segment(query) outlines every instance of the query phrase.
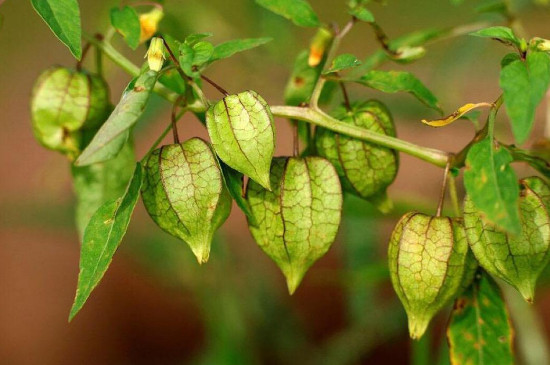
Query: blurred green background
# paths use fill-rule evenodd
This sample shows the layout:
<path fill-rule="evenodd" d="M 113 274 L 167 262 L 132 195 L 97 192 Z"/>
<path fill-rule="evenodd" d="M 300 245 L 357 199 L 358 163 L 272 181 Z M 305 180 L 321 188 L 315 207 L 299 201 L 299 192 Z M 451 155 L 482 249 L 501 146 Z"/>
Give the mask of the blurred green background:
<path fill-rule="evenodd" d="M 33 82 L 42 70 L 54 64 L 73 66 L 75 61 L 34 12 L 28 0 L 0 0 L 0 13 L 4 18 L 0 31 L 0 278 L 0 364 L 216 364 L 410 364 L 445 364 L 445 312 L 433 324 L 432 338 L 413 346 L 408 339 L 404 312 L 392 291 L 386 267 L 386 243 L 398 216 L 408 210 L 435 211 L 442 175 L 442 170 L 402 154 L 400 173 L 389 193 L 398 204 L 393 215 L 382 217 L 367 203 L 347 196 L 343 223 L 338 239 L 328 254 L 313 267 L 294 296 L 288 297 L 282 275 L 251 239 L 242 213 L 236 207 L 214 242 L 210 261 L 199 268 L 187 247 L 160 231 L 150 220 L 140 203 L 123 244 L 102 282 L 78 317 L 69 326 L 67 319 L 77 281 L 79 246 L 73 221 L 74 203 L 68 162 L 62 156 L 42 149 L 32 138 L 28 105 Z M 213 31 L 215 43 L 236 38 L 270 36 L 275 39 L 267 45 L 212 66 L 206 74 L 232 93 L 253 88 L 273 104 L 279 104 L 295 56 L 306 47 L 314 31 L 299 28 L 255 5 L 253 0 L 167 0 L 161 30 L 181 38 L 192 32 Z M 496 42 L 464 37 L 429 45 L 427 56 L 412 65 L 385 65 L 384 69 L 406 69 L 415 73 L 439 97 L 446 113 L 467 102 L 493 101 L 498 95 L 499 60 L 507 51 Z M 474 136 L 470 123 L 461 121 L 443 129 L 431 129 L 418 121 L 436 116 L 408 95 L 385 95 L 353 85 L 349 90 L 353 99 L 377 98 L 387 103 L 396 118 L 399 137 L 430 147 L 456 152 Z M 374 3 L 370 9 L 391 38 L 423 28 L 452 26 L 480 20 L 473 10 L 478 1 L 466 1 L 458 7 L 445 0 L 388 0 L 385 6 Z M 526 307 L 513 292 L 507 292 L 518 336 L 517 347 L 522 363 L 539 365 L 548 360 L 546 336 L 550 325 L 550 274 L 542 280 L 535 307 Z M 137 155 L 141 157 L 169 122 L 170 105 L 156 96 L 136 130 Z M 512 4 L 529 35 L 550 38 L 550 9 L 521 0 Z M 80 0 L 84 29 L 89 32 L 104 31 L 109 24 L 108 10 L 119 1 Z M 370 28 L 359 24 L 343 43 L 342 50 L 363 58 L 378 48 Z M 310 0 L 324 21 L 346 22 L 345 1 Z M 106 59 L 106 72 L 114 103 L 130 78 Z M 293 143 L 287 121 L 277 120 L 277 155 L 290 154 Z M 191 115 L 180 121 L 180 134 L 186 137 L 208 135 Z M 144 47 L 131 53 L 117 36 L 114 44 L 138 64 L 142 62 Z M 541 135 L 545 104 L 540 111 L 534 136 Z M 212 100 L 220 96 L 207 85 L 206 93 Z M 533 173 L 524 166 L 517 166 L 520 176 Z M 509 134 L 503 122 L 500 135 Z"/>

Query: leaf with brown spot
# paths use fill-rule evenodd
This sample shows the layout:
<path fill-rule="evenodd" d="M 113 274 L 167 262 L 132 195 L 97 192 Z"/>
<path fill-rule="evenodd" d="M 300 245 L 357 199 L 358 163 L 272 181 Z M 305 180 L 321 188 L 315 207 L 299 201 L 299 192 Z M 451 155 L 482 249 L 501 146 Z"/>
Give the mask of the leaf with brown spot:
<path fill-rule="evenodd" d="M 495 282 L 486 273 L 479 273 L 472 284 L 461 297 L 456 300 L 447 331 L 447 336 L 450 348 L 450 359 L 452 365 L 514 365 L 513 344 L 513 332 L 507 310 L 499 289 Z"/>

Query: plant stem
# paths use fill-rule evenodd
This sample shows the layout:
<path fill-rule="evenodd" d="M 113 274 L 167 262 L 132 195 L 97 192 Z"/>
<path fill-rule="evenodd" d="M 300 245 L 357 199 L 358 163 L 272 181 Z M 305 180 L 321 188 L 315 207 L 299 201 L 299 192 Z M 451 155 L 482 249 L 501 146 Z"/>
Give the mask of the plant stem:
<path fill-rule="evenodd" d="M 341 41 L 345 36 L 351 29 L 357 20 L 353 16 L 344 27 L 341 31 L 335 30 L 335 36 L 333 40 L 327 53 L 327 57 L 325 58 L 325 62 L 323 66 L 323 70 L 326 70 L 328 65 L 332 62 L 340 45 Z M 314 109 L 318 109 L 318 102 L 325 84 L 326 80 L 321 73 L 321 74 L 315 86 L 310 99 L 310 106 Z"/>
<path fill-rule="evenodd" d="M 406 153 L 440 167 L 445 167 L 449 158 L 449 154 L 443 151 L 420 146 L 414 144 L 403 140 L 375 132 L 349 124 L 344 123 L 334 118 L 319 110 L 315 110 L 310 107 L 272 106 L 271 110 L 274 116 L 300 120 L 352 137 Z"/>
<path fill-rule="evenodd" d="M 434 35 L 427 39 L 422 41 L 418 41 L 418 37 L 414 37 L 415 32 L 398 37 L 388 42 L 390 47 L 407 46 L 417 46 L 426 45 L 456 37 L 462 36 L 491 25 L 491 23 L 483 21 L 459 26 L 442 29 L 438 32 L 434 32 Z M 387 61 L 391 59 L 386 50 L 380 49 L 366 58 L 361 65 L 351 72 L 350 76 L 355 76 L 360 75 L 383 64 Z M 411 41 L 407 41 L 410 37 Z"/>
<path fill-rule="evenodd" d="M 456 177 L 452 176 L 449 176 L 449 191 L 454 212 L 455 216 L 456 217 L 460 217 L 461 215 L 460 207 L 456 185 Z"/>
<path fill-rule="evenodd" d="M 228 96 L 229 94 L 227 91 L 212 80 L 209 78 L 201 74 L 201 79 L 205 80 L 208 83 L 224 95 L 224 97 Z"/>
<path fill-rule="evenodd" d="M 450 155 L 445 168 L 442 184 L 438 206 L 436 214 L 436 217 L 440 217 L 441 215 L 444 203 L 446 190 L 447 183 L 449 176 L 449 172 L 451 161 L 451 157 Z"/>
<path fill-rule="evenodd" d="M 418 340 L 412 340 L 411 343 L 412 348 L 411 365 L 428 365 L 432 363 L 430 354 L 432 353 L 430 347 L 431 331 L 427 330 L 423 337 Z"/>
<path fill-rule="evenodd" d="M 162 141 L 168 133 L 172 128 L 173 127 L 173 123 L 170 123 L 166 129 L 163 132 L 157 139 L 153 144 L 146 154 L 142 159 L 141 162 L 144 162 L 149 156 L 157 147 Z"/>
<path fill-rule="evenodd" d="M 485 125 L 475 136 L 470 143 L 454 156 L 451 168 L 452 167 L 457 168 L 461 168 L 464 166 L 467 155 L 471 147 L 476 143 L 488 136 L 494 137 L 494 125 L 496 120 L 496 116 L 499 110 L 503 103 L 503 97 L 501 94 L 498 99 L 494 102 L 489 114 L 487 121 Z"/>
<path fill-rule="evenodd" d="M 403 152 L 440 167 L 446 167 L 449 154 L 443 151 L 420 146 L 389 136 L 377 133 L 355 126 L 343 123 L 329 116 L 322 111 L 311 108 L 284 106 L 272 106 L 271 110 L 274 116 L 300 120 L 329 129 L 335 132 Z M 89 41 L 104 52 L 107 57 L 129 74 L 133 76 L 138 76 L 140 72 L 139 68 L 116 50 L 107 42 L 99 40 L 90 35 L 84 34 L 84 38 Z M 173 104 L 176 102 L 180 95 L 170 90 L 160 83 L 158 81 L 152 90 Z M 206 102 L 202 100 L 197 100 L 186 106 L 187 110 L 197 113 L 205 112 L 207 108 Z"/>

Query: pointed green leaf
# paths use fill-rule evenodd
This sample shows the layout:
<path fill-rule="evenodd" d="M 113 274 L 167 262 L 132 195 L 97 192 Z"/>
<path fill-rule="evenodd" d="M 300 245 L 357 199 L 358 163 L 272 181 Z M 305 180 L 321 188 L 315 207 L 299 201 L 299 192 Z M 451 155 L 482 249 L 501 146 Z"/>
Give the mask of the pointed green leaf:
<path fill-rule="evenodd" d="M 213 36 L 213 33 L 209 32 L 204 32 L 202 33 L 196 33 L 188 35 L 185 39 L 185 43 L 189 45 L 189 46 L 193 46 L 198 42 L 206 38 Z"/>
<path fill-rule="evenodd" d="M 520 39 L 518 39 L 510 28 L 502 26 L 494 26 L 496 27 L 491 27 L 479 30 L 469 34 L 477 37 L 482 37 L 495 39 L 515 46 L 520 47 Z"/>
<path fill-rule="evenodd" d="M 135 9 L 129 6 L 124 6 L 123 8 L 115 7 L 110 10 L 111 25 L 122 35 L 129 47 L 135 50 L 138 47 L 141 33 L 141 27 L 139 17 Z"/>
<path fill-rule="evenodd" d="M 528 138 L 532 129 L 535 119 L 535 113 L 537 107 L 543 99 L 550 84 L 550 57 L 545 52 L 530 52 L 527 56 L 526 63 L 518 59 L 508 63 L 502 68 L 500 79 L 500 85 L 503 90 L 504 102 L 506 109 L 511 121 L 512 128 L 516 141 L 520 144 L 525 142 Z"/>
<path fill-rule="evenodd" d="M 308 157 L 304 158 L 274 158 L 271 171 L 272 191 L 268 191 L 253 181 L 249 181 L 246 194 L 258 226 L 248 226 L 257 243 L 268 256 L 273 259 L 286 277 L 288 289 L 291 294 L 296 290 L 310 266 L 326 253 L 335 239 L 341 218 L 342 194 L 338 176 L 334 168 L 327 160 L 317 157 Z"/>
<path fill-rule="evenodd" d="M 371 23 L 375 21 L 375 19 L 373 15 L 369 10 L 364 7 L 358 6 L 360 7 L 355 7 L 349 10 L 349 14 L 353 16 L 359 20 L 364 22 Z"/>
<path fill-rule="evenodd" d="M 135 164 L 135 156 L 132 143 L 128 142 L 116 157 L 105 162 L 82 167 L 72 166 L 73 186 L 76 196 L 76 222 L 80 237 L 83 237 L 86 226 L 93 215 L 101 205 L 110 200 L 115 199 L 123 195 L 127 185 L 132 176 Z"/>
<path fill-rule="evenodd" d="M 81 22 L 79 6 L 77 0 L 31 0 L 32 5 L 37 12 L 47 24 L 59 40 L 67 46 L 76 59 L 80 60 L 82 55 L 81 38 Z"/>
<path fill-rule="evenodd" d="M 69 315 L 69 322 L 78 313 L 102 278 L 111 263 L 113 256 L 121 242 L 127 230 L 133 211 L 138 200 L 143 178 L 141 163 L 138 162 L 131 180 L 124 195 L 118 199 L 109 201 L 101 206 L 92 217 L 85 231 L 80 256 L 80 270 L 75 299 Z"/>
<path fill-rule="evenodd" d="M 149 70 L 145 70 L 138 78 L 133 80 L 128 86 L 124 92 L 119 103 L 109 117 L 77 160 L 75 164 L 78 166 L 82 166 L 105 161 L 110 159 L 116 156 L 122 148 L 128 138 L 130 130 L 137 122 L 139 118 L 143 113 L 157 79 L 159 73 Z"/>
<path fill-rule="evenodd" d="M 471 147 L 466 160 L 466 169 L 464 175 L 465 188 L 473 203 L 484 215 L 486 219 L 503 229 L 514 234 L 519 234 L 521 230 L 519 214 L 519 188 L 516 174 L 510 165 L 513 156 L 505 149 L 500 147 L 495 147 L 489 138 L 485 138 Z"/>
<path fill-rule="evenodd" d="M 247 50 L 252 49 L 271 41 L 273 38 L 251 38 L 253 39 L 248 39 L 232 40 L 215 46 L 213 54 L 210 60 L 211 62 L 222 59 L 230 57 L 238 52 L 242 52 Z"/>
<path fill-rule="evenodd" d="M 180 53 L 179 60 L 180 65 L 185 74 L 191 77 L 195 77 L 200 75 L 200 68 L 210 60 L 214 52 L 214 47 L 210 42 L 200 41 L 193 44 L 192 46 L 186 43 L 181 43 L 179 50 Z"/>
<path fill-rule="evenodd" d="M 321 25 L 320 21 L 309 3 L 305 0 L 255 0 L 257 4 L 269 10 L 290 20 L 296 25 L 306 27 L 317 27 Z"/>
<path fill-rule="evenodd" d="M 486 365 L 490 364 L 507 365 L 515 364 L 513 349 L 513 331 L 508 312 L 499 288 L 489 276 L 483 273 L 478 275 L 476 279 L 463 295 L 456 300 L 447 332 L 447 336 L 450 348 L 450 357 L 452 365 Z"/>
<path fill-rule="evenodd" d="M 183 143 L 164 146 L 156 150 L 150 155 L 145 164 L 145 178 L 142 194 L 144 204 L 149 214 L 159 227 L 168 233 L 186 242 L 190 247 L 200 264 L 208 262 L 213 235 L 228 217 L 231 209 L 231 198 L 225 186 L 221 170 L 217 160 L 210 146 L 204 141 L 198 138 L 193 138 Z"/>
<path fill-rule="evenodd" d="M 270 190 L 269 172 L 275 146 L 275 137 L 273 116 L 268 105 L 264 99 L 254 91 L 248 91 L 235 95 L 227 96 L 208 110 L 206 117 L 207 127 L 214 149 L 221 160 L 234 169 L 248 176 L 266 188 Z"/>
<path fill-rule="evenodd" d="M 358 60 L 357 57 L 351 54 L 343 54 L 338 56 L 333 60 L 330 68 L 322 74 L 327 74 L 335 72 L 338 72 L 361 65 L 361 61 Z"/>
<path fill-rule="evenodd" d="M 353 78 L 343 78 L 346 81 L 356 82 L 366 86 L 386 93 L 407 92 L 411 94 L 427 106 L 441 112 L 441 109 L 436 98 L 429 89 L 426 88 L 423 83 L 412 74 L 408 72 L 394 71 L 387 71 L 371 70 L 363 76 L 357 79 Z"/>

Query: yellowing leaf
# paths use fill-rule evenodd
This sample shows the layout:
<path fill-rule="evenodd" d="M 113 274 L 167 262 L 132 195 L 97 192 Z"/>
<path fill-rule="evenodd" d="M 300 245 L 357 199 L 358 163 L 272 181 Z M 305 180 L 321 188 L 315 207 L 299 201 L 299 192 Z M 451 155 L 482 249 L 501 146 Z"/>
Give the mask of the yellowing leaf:
<path fill-rule="evenodd" d="M 442 127 L 450 124 L 462 117 L 464 115 L 477 108 L 486 107 L 491 107 L 492 105 L 491 103 L 487 103 L 483 102 L 484 103 L 469 103 L 464 105 L 450 115 L 443 118 L 442 119 L 430 120 L 423 119 L 422 122 L 423 123 L 433 127 Z"/>

